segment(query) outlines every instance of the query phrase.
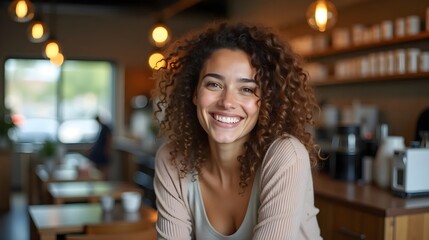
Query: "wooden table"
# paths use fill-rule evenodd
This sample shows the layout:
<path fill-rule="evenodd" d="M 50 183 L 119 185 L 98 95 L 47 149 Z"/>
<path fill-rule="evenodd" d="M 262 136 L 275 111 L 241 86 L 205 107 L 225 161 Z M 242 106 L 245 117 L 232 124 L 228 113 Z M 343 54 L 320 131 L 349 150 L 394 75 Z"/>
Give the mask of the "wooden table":
<path fill-rule="evenodd" d="M 140 211 L 133 213 L 128 213 L 124 212 L 120 204 L 116 204 L 114 209 L 110 212 L 104 212 L 101 208 L 100 204 L 90 203 L 80 203 L 78 204 L 46 205 L 33 205 L 28 208 L 30 223 L 30 240 L 56 240 L 58 235 L 74 233 L 83 233 L 85 224 L 94 224 L 129 221 L 146 221 L 150 223 L 155 223 L 157 218 L 157 211 L 142 204 Z"/>
<path fill-rule="evenodd" d="M 93 166 L 89 159 L 82 155 L 77 153 L 70 153 L 65 155 L 61 162 L 57 163 L 50 169 L 45 164 L 36 166 L 36 169 L 34 170 L 35 178 L 35 186 L 34 186 L 36 193 L 39 197 L 39 201 L 32 204 L 49 204 L 48 184 L 54 182 L 78 182 L 99 181 L 104 180 L 104 177 L 100 171 Z"/>
<path fill-rule="evenodd" d="M 115 200 L 120 199 L 122 193 L 129 191 L 136 191 L 140 192 L 144 195 L 143 191 L 137 185 L 126 182 L 108 181 L 95 181 L 90 182 L 54 182 L 48 184 L 48 191 L 52 204 L 62 204 L 68 202 L 99 202 L 101 196 L 106 195 L 112 196 Z"/>

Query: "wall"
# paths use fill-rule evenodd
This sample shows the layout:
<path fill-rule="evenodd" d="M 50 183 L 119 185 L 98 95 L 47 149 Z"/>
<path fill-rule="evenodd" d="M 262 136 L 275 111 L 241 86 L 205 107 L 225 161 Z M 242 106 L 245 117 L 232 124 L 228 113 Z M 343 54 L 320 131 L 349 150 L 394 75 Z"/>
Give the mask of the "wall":
<path fill-rule="evenodd" d="M 415 126 L 417 121 L 418 116 L 424 109 L 429 107 L 429 79 L 409 80 L 405 79 L 400 81 L 386 81 L 374 83 L 369 83 L 353 84 L 337 86 L 325 86 L 316 88 L 316 93 L 319 100 L 326 100 L 342 108 L 347 106 L 351 106 L 353 100 L 359 99 L 362 104 L 373 105 L 377 106 L 381 112 L 381 121 L 387 121 L 390 127 L 390 134 L 404 136 L 406 143 L 414 139 Z M 338 11 L 339 18 L 336 27 L 350 27 L 358 23 L 364 24 L 369 26 L 373 24 L 379 23 L 384 20 L 393 20 L 399 17 L 404 17 L 410 15 L 419 15 L 424 21 L 426 8 L 429 7 L 429 1 L 413 0 L 407 1 L 393 0 L 389 1 L 385 0 L 380 0 L 376 1 L 367 1 Z M 290 39 L 307 34 L 316 34 L 316 32 L 309 27 L 306 22 L 302 21 L 294 25 L 282 27 L 281 30 L 286 39 Z M 420 43 L 422 48 L 429 50 L 429 41 Z"/>

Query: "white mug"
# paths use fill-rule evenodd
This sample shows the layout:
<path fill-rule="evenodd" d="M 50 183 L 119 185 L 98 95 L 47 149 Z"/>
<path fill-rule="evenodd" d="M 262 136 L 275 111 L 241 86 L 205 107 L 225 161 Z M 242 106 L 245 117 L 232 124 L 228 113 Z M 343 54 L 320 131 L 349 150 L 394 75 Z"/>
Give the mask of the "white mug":
<path fill-rule="evenodd" d="M 419 64 L 420 62 L 419 70 L 422 72 L 429 72 L 429 51 L 423 51 L 425 52 L 421 52 L 419 58 Z"/>
<path fill-rule="evenodd" d="M 404 74 L 406 71 L 406 53 L 405 49 L 396 49 L 394 53 L 395 53 L 395 64 L 396 74 Z"/>
<path fill-rule="evenodd" d="M 419 33 L 420 31 L 420 18 L 419 16 L 411 15 L 413 16 L 408 16 L 406 19 L 406 34 L 409 35 L 414 35 Z"/>
<path fill-rule="evenodd" d="M 395 21 L 395 36 L 398 37 L 403 37 L 405 34 L 405 19 L 403 18 L 397 18 Z"/>
<path fill-rule="evenodd" d="M 113 209 L 114 205 L 114 198 L 112 196 L 108 195 L 103 195 L 100 200 L 101 202 L 102 209 L 105 211 L 111 211 Z"/>
<path fill-rule="evenodd" d="M 363 43 L 364 41 L 364 37 L 365 27 L 361 24 L 355 24 L 352 28 L 352 40 L 354 45 L 359 45 Z"/>
<path fill-rule="evenodd" d="M 381 23 L 381 36 L 383 40 L 387 40 L 393 38 L 393 22 L 389 20 L 386 20 Z"/>
<path fill-rule="evenodd" d="M 137 212 L 141 205 L 141 197 L 142 197 L 140 192 L 125 192 L 121 194 L 122 205 L 123 207 L 126 212 Z"/>
<path fill-rule="evenodd" d="M 416 48 L 410 48 L 406 50 L 407 54 L 407 72 L 410 73 L 417 73 L 418 71 L 418 63 L 420 51 L 420 49 Z"/>
<path fill-rule="evenodd" d="M 385 51 L 386 67 L 386 74 L 389 75 L 394 75 L 395 73 L 395 59 L 394 52 L 392 51 L 387 51 L 386 53 Z"/>

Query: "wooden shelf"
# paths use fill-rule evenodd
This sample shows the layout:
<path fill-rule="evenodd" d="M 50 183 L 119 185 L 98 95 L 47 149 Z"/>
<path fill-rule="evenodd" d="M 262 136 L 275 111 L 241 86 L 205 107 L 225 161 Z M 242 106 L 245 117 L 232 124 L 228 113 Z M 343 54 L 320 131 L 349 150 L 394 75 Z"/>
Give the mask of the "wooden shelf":
<path fill-rule="evenodd" d="M 336 49 L 332 48 L 308 54 L 303 54 L 302 57 L 309 59 L 327 57 L 342 54 L 355 52 L 359 51 L 368 50 L 384 47 L 396 45 L 406 43 L 416 42 L 429 39 L 429 31 L 425 31 L 415 35 L 410 36 L 406 36 L 398 38 L 393 38 L 389 40 L 385 40 L 377 42 L 364 44 L 356 46 L 353 46 L 345 48 L 340 48 Z"/>
<path fill-rule="evenodd" d="M 425 72 L 423 73 L 404 74 L 398 75 L 379 76 L 377 77 L 355 78 L 345 79 L 341 79 L 329 78 L 325 80 L 316 81 L 311 83 L 313 86 L 318 87 L 327 86 L 346 85 L 350 84 L 371 83 L 379 82 L 396 81 L 404 80 L 421 79 L 428 79 L 429 81 L 429 72 Z"/>

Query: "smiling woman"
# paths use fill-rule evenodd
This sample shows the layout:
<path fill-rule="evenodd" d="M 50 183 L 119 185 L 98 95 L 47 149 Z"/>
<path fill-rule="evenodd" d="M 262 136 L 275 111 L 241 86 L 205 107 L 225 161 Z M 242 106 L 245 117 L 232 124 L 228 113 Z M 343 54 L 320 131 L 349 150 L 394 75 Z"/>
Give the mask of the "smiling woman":
<path fill-rule="evenodd" d="M 161 115 L 160 130 L 168 140 L 158 151 L 156 158 L 154 186 L 157 198 L 157 207 L 159 212 L 157 225 L 158 239 L 320 239 L 320 233 L 316 217 L 318 210 L 314 207 L 313 186 L 310 167 L 316 160 L 315 147 L 311 134 L 306 131 L 306 127 L 313 124 L 313 113 L 316 108 L 313 92 L 307 82 L 307 77 L 293 53 L 271 30 L 263 27 L 241 23 L 226 22 L 212 25 L 202 31 L 173 43 L 164 54 L 166 66 L 155 72 L 159 86 L 154 95 L 158 101 L 156 113 Z"/>

